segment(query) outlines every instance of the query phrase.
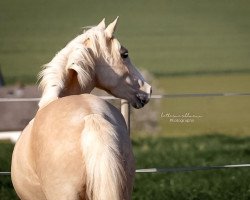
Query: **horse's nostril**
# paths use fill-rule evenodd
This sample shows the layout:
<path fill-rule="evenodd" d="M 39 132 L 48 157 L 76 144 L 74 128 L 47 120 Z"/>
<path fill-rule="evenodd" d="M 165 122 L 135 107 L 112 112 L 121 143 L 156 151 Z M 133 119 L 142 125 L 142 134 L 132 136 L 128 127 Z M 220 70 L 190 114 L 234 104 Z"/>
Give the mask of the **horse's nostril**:
<path fill-rule="evenodd" d="M 136 96 L 138 100 L 142 105 L 143 106 L 149 102 L 149 96 L 146 94 L 137 94 Z"/>
<path fill-rule="evenodd" d="M 143 101 L 144 104 L 147 104 L 149 102 L 149 98 L 145 98 Z"/>
<path fill-rule="evenodd" d="M 144 105 L 150 100 L 146 97 L 141 97 L 143 98 L 139 98 L 140 102 Z"/>
<path fill-rule="evenodd" d="M 143 105 L 146 104 L 146 99 L 140 99 L 140 100 Z"/>

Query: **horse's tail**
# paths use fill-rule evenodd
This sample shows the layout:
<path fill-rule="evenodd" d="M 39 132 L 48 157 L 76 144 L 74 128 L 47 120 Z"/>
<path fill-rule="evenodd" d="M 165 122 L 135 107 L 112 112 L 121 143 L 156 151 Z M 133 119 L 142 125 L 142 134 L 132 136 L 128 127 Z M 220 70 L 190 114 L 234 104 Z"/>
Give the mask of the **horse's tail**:
<path fill-rule="evenodd" d="M 85 117 L 84 129 L 82 133 L 81 140 L 82 149 L 86 170 L 86 192 L 89 199 L 98 200 L 119 200 L 124 199 L 123 194 L 126 190 L 126 178 L 124 166 L 122 156 L 119 149 L 119 143 L 116 131 L 115 130 L 111 123 L 104 119 L 101 115 L 97 114 L 92 114 Z"/>

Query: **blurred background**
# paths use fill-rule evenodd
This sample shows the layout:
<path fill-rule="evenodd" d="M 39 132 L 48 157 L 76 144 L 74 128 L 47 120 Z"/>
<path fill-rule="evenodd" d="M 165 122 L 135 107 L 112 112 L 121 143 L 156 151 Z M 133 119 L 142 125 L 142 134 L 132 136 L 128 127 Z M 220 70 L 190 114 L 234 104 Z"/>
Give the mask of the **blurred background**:
<path fill-rule="evenodd" d="M 145 0 L 132 1 L 110 0 L 103 1 L 91 0 L 42 0 L 38 1 L 26 0 L 1 0 L 0 5 L 0 67 L 4 83 L 0 90 L 0 97 L 40 97 L 40 92 L 36 90 L 37 75 L 42 65 L 49 62 L 60 49 L 76 36 L 82 33 L 83 27 L 97 24 L 105 17 L 107 23 L 111 22 L 116 16 L 120 16 L 116 36 L 122 44 L 129 49 L 131 59 L 136 66 L 142 70 L 153 87 L 153 94 L 217 93 L 245 93 L 250 91 L 250 0 L 212 0 L 208 1 L 198 0 L 159 0 L 155 1 Z M 205 97 L 154 99 L 144 108 L 140 110 L 132 110 L 131 123 L 131 132 L 137 164 L 137 168 L 152 167 L 172 167 L 196 165 L 218 165 L 250 162 L 250 96 L 235 96 L 231 97 Z M 142 174 L 136 176 L 133 199 L 250 199 L 250 182 L 249 169 L 233 171 L 202 172 L 189 174 L 166 174 L 162 175 Z M 37 103 L 0 103 L 0 131 L 20 131 L 36 113 Z M 0 171 L 9 171 L 11 153 L 13 145 L 3 140 L 0 144 Z M 9 177 L 0 177 L 0 199 L 16 199 Z M 185 115 L 191 115 L 192 122 L 185 121 Z"/>

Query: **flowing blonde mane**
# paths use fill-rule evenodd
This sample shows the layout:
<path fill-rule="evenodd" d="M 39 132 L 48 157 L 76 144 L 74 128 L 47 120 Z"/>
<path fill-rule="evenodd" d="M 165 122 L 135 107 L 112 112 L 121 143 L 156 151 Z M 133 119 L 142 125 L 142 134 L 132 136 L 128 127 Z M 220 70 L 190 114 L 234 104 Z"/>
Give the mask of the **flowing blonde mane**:
<path fill-rule="evenodd" d="M 43 92 L 42 98 L 45 94 L 45 92 L 55 93 L 48 96 L 58 97 L 60 93 L 65 87 L 65 83 L 67 79 L 68 75 L 68 69 L 74 69 L 77 73 L 77 79 L 81 88 L 87 87 L 86 83 L 90 82 L 95 72 L 95 64 L 96 60 L 101 59 L 109 63 L 114 62 L 119 55 L 120 44 L 117 39 L 114 38 L 111 40 L 109 45 L 107 45 L 107 41 L 105 35 L 104 29 L 97 26 L 84 30 L 83 34 L 79 35 L 67 44 L 63 49 L 59 51 L 51 61 L 43 66 L 43 70 L 39 73 L 38 78 L 40 80 L 39 87 Z M 89 42 L 90 46 L 85 45 Z"/>

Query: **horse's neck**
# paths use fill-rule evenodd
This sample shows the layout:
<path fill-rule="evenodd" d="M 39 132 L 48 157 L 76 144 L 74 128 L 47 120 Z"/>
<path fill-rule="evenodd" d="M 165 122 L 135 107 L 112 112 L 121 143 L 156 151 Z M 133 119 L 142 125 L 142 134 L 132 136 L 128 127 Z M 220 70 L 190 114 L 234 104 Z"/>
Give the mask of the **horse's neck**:
<path fill-rule="evenodd" d="M 66 78 L 65 77 L 65 70 L 60 69 L 64 69 L 67 64 L 68 60 L 67 60 L 69 55 L 74 47 L 82 41 L 84 36 L 83 34 L 78 36 L 69 43 L 67 44 L 65 48 L 58 52 L 58 54 L 52 59 L 50 63 L 47 64 L 48 68 L 47 71 L 52 70 L 48 73 L 54 78 L 48 78 L 48 82 L 47 82 L 42 95 L 41 99 L 39 103 L 39 108 L 43 107 L 55 100 L 61 97 L 86 93 L 90 93 L 95 86 L 95 80 L 92 74 L 88 75 L 91 78 L 81 79 L 81 87 L 79 84 L 77 74 L 74 70 L 70 70 Z M 47 75 L 45 71 L 45 76 Z"/>
<path fill-rule="evenodd" d="M 77 95 L 86 93 L 90 93 L 94 88 L 96 84 L 95 83 L 95 78 L 90 75 L 91 79 L 87 78 L 80 81 L 84 81 L 83 82 L 81 87 L 78 81 L 77 74 L 74 70 L 70 70 L 68 75 L 67 78 L 63 84 L 64 85 L 56 84 L 52 85 L 52 84 L 46 86 L 43 92 L 41 99 L 39 103 L 39 108 L 41 108 L 45 106 L 51 102 L 61 97 L 63 97 L 73 95 Z"/>
<path fill-rule="evenodd" d="M 80 81 L 84 81 L 81 86 L 79 83 L 76 71 L 72 70 L 70 70 L 69 69 L 67 78 L 68 78 L 65 82 L 65 87 L 60 91 L 59 96 L 60 97 L 62 97 L 72 95 L 76 95 L 85 93 L 89 93 L 93 90 L 95 86 L 95 81 L 94 83 L 95 78 L 90 75 L 91 79 L 86 78 L 86 79 Z"/>

